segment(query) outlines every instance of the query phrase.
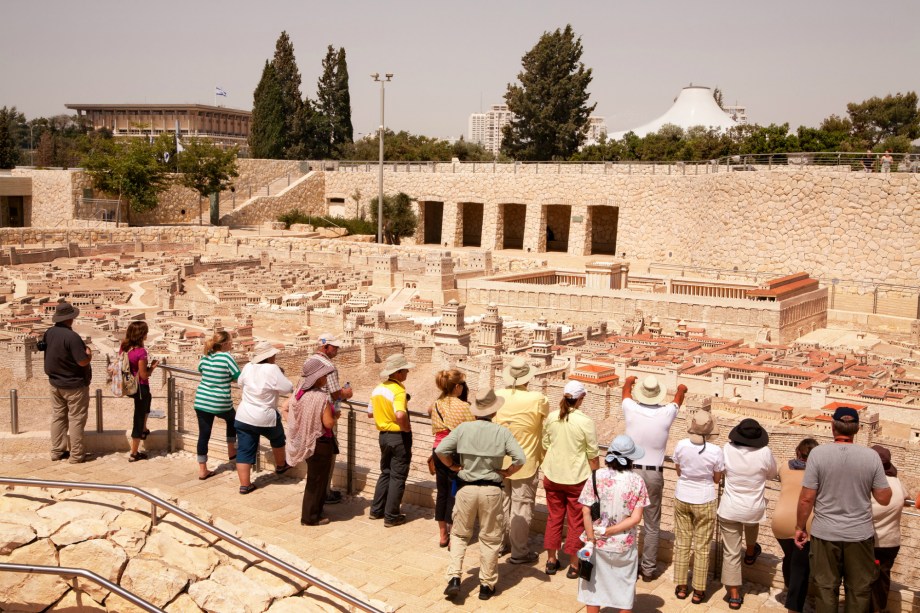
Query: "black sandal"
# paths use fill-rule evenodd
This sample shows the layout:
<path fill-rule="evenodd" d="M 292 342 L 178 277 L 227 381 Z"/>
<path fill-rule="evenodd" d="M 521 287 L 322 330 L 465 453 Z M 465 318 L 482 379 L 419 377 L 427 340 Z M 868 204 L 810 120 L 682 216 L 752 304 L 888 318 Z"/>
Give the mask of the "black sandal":
<path fill-rule="evenodd" d="M 545 568 L 545 573 L 548 575 L 555 575 L 557 571 L 561 568 L 561 564 L 558 559 L 554 561 L 547 561 Z"/>
<path fill-rule="evenodd" d="M 693 594 L 691 600 L 692 604 L 701 604 L 705 598 L 705 591 L 693 590 Z"/>
<path fill-rule="evenodd" d="M 687 599 L 690 593 L 688 585 L 679 585 L 675 587 L 675 595 L 678 599 L 683 600 Z"/>
<path fill-rule="evenodd" d="M 286 464 L 282 466 L 275 469 L 275 474 L 277 475 L 281 475 L 288 471 L 288 470 L 292 468 L 292 466 Z"/>
<path fill-rule="evenodd" d="M 749 566 L 753 565 L 761 554 L 762 550 L 761 546 L 757 543 L 755 543 L 754 553 L 749 555 L 747 553 L 744 557 L 744 564 Z"/>
<path fill-rule="evenodd" d="M 567 570 L 566 575 L 567 579 L 577 579 L 579 576 L 579 570 L 576 568 L 570 565 Z"/>
<path fill-rule="evenodd" d="M 241 495 L 245 495 L 250 493 L 256 489 L 257 489 L 255 485 L 251 484 L 247 486 L 242 486 L 242 484 L 239 488 L 239 492 Z"/>
<path fill-rule="evenodd" d="M 128 460 L 130 462 L 135 462 L 140 460 L 144 460 L 148 459 L 148 454 L 141 452 L 139 452 L 134 454 L 130 454 Z"/>
<path fill-rule="evenodd" d="M 729 598 L 728 601 L 729 605 L 729 609 L 734 610 L 739 610 L 743 604 L 744 600 L 743 595 L 738 594 L 740 595 L 736 598 Z"/>

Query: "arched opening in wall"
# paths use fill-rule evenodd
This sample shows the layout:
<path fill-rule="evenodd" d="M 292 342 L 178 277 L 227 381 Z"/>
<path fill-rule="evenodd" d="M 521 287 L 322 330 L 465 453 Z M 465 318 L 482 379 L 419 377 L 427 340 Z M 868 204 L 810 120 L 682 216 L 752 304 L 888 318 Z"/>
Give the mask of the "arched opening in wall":
<path fill-rule="evenodd" d="M 332 197 L 327 199 L 327 208 L 328 216 L 333 217 L 345 217 L 345 198 Z"/>
<path fill-rule="evenodd" d="M 571 219 L 571 205 L 546 205 L 545 210 L 546 225 L 545 229 L 546 235 L 546 251 L 551 252 L 568 252 L 569 235 Z"/>
<path fill-rule="evenodd" d="M 526 205 L 514 203 L 501 204 L 503 214 L 502 235 L 502 249 L 523 249 L 525 224 L 526 220 Z"/>
<path fill-rule="evenodd" d="M 462 246 L 481 247 L 482 241 L 482 232 L 484 213 L 484 207 L 482 203 L 460 203 L 461 212 L 462 234 Z"/>
<path fill-rule="evenodd" d="M 590 254 L 599 254 L 616 255 L 616 244 L 618 224 L 618 207 L 602 205 L 588 206 L 591 234 L 590 239 Z"/>
<path fill-rule="evenodd" d="M 419 206 L 422 211 L 422 216 L 424 225 L 423 232 L 423 243 L 428 244 L 440 244 L 442 239 L 443 207 L 443 202 L 431 201 L 420 201 Z"/>

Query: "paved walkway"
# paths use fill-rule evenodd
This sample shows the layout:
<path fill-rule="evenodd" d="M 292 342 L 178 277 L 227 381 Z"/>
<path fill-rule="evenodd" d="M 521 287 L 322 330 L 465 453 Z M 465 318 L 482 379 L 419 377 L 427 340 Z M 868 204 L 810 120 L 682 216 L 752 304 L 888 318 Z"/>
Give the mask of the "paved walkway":
<path fill-rule="evenodd" d="M 543 571 L 545 553 L 534 566 L 512 566 L 502 557 L 497 596 L 485 603 L 478 600 L 478 551 L 475 542 L 467 552 L 461 597 L 451 603 L 443 599 L 444 575 L 449 559 L 448 550 L 439 548 L 432 509 L 403 505 L 409 520 L 404 526 L 386 529 L 381 522 L 368 520 L 369 499 L 352 496 L 342 504 L 325 507 L 331 523 L 325 526 L 303 527 L 299 522 L 304 482 L 265 471 L 254 476 L 259 489 L 247 496 L 238 495 L 238 479 L 229 464 L 220 465 L 217 476 L 205 481 L 198 481 L 194 454 L 182 452 L 129 464 L 125 454 L 108 454 L 81 465 L 50 461 L 46 456 L 0 456 L 4 476 L 98 482 L 131 485 L 181 498 L 240 527 L 244 538 L 257 538 L 282 547 L 374 598 L 402 611 L 458 611 L 577 612 L 585 609 L 576 599 L 576 581 L 567 579 L 562 572 L 550 578 Z M 637 582 L 636 613 L 659 611 L 670 613 L 685 610 L 695 612 L 729 610 L 724 590 L 712 582 L 707 602 L 700 606 L 675 599 L 669 569 L 652 583 Z M 763 610 L 778 613 L 784 610 L 774 595 L 762 588 L 748 586 L 743 612 Z M 533 536 L 532 547 L 541 552 L 541 537 Z"/>

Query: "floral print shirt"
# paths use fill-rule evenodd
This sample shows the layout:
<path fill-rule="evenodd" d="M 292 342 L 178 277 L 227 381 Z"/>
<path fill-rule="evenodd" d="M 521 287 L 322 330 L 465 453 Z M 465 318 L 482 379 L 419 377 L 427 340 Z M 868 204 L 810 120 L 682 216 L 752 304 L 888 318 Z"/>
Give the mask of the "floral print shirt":
<path fill-rule="evenodd" d="M 631 471 L 618 471 L 604 467 L 596 471 L 597 490 L 600 501 L 601 517 L 593 523 L 596 531 L 618 523 L 631 515 L 636 507 L 645 507 L 650 504 L 645 483 L 639 475 Z M 634 526 L 630 531 L 606 537 L 598 537 L 595 545 L 597 549 L 616 553 L 624 553 L 637 546 L 637 527 Z M 578 500 L 583 505 L 588 507 L 596 501 L 592 479 L 589 477 Z M 586 533 L 582 533 L 581 540 L 586 541 Z"/>

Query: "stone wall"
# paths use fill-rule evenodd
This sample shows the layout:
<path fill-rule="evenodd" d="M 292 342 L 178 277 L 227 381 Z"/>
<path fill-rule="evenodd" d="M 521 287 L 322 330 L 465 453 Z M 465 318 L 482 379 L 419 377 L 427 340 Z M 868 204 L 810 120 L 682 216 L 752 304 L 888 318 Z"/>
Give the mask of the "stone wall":
<path fill-rule="evenodd" d="M 75 206 L 82 193 L 83 187 L 89 187 L 89 181 L 81 171 L 63 170 L 12 169 L 13 176 L 29 176 L 32 181 L 32 196 L 24 198 L 25 204 L 24 218 L 27 225 L 34 227 L 60 227 L 68 221 L 74 219 Z"/>
<path fill-rule="evenodd" d="M 220 221 L 221 225 L 234 226 L 256 225 L 268 221 L 275 221 L 282 214 L 297 208 L 308 215 L 325 215 L 327 211 L 325 196 L 325 173 L 309 173 L 277 195 L 259 197 L 254 199 L 247 204 L 223 216 Z"/>
<path fill-rule="evenodd" d="M 616 251 L 628 258 L 719 268 L 759 271 L 807 271 L 818 277 L 916 284 L 920 258 L 920 233 L 904 230 L 920 226 L 920 177 L 913 174 L 872 174 L 808 170 L 687 175 L 647 174 L 485 174 L 437 172 L 397 172 L 385 171 L 385 188 L 388 193 L 402 191 L 416 198 L 444 201 L 446 211 L 458 211 L 457 202 L 484 202 L 484 248 L 502 249 L 501 232 L 504 227 L 515 228 L 519 225 L 503 223 L 501 204 L 521 202 L 528 204 L 526 247 L 539 247 L 544 205 L 572 204 L 572 224 L 569 254 L 584 254 L 591 237 L 576 241 L 576 216 L 588 221 L 591 205 L 618 207 Z M 376 193 L 376 168 L 365 172 L 326 172 L 326 193 L 362 193 L 365 208 Z M 455 235 L 444 233 L 445 241 Z"/>

